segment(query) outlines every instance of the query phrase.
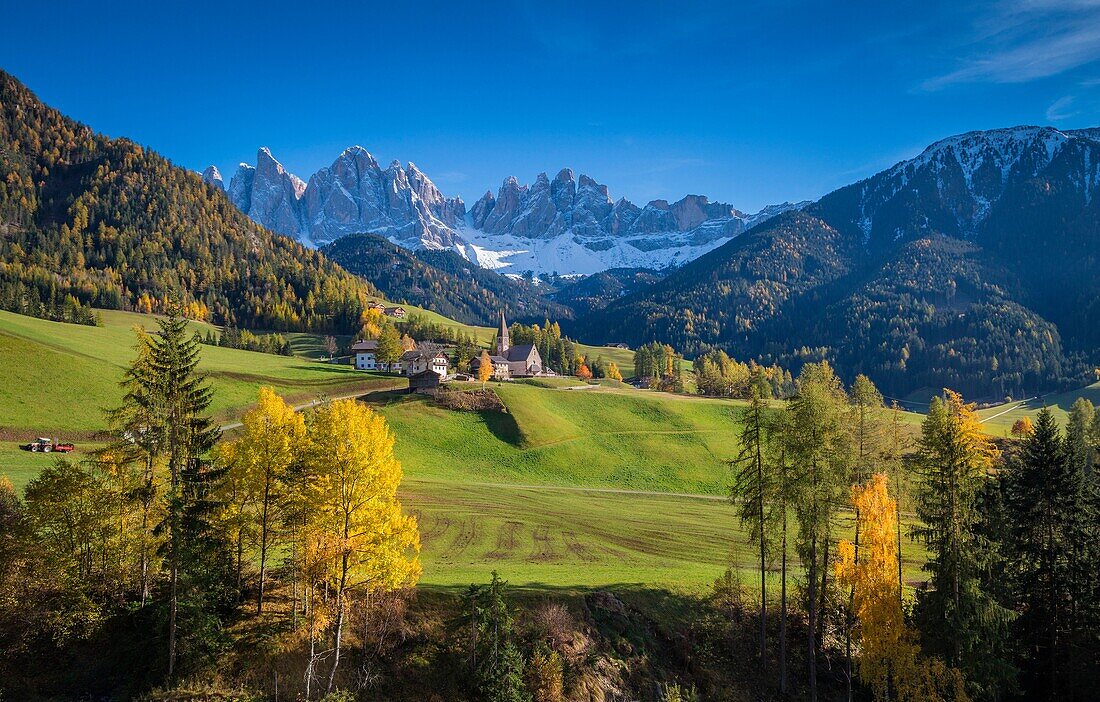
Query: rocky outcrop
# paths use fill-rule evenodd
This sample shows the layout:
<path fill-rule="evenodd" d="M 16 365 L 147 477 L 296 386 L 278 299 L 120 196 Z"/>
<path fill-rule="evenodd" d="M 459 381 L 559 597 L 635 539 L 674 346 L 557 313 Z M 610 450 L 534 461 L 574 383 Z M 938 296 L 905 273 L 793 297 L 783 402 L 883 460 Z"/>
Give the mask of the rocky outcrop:
<path fill-rule="evenodd" d="M 488 191 L 468 210 L 460 198 L 447 198 L 416 164 L 393 161 L 384 170 L 366 149 L 356 145 L 345 150 L 331 165 L 315 172 L 306 184 L 282 167 L 267 148 L 260 149 L 255 167 L 242 163 L 230 184 L 227 195 L 245 213 L 268 228 L 317 247 L 352 233 L 375 233 L 409 248 L 452 249 L 482 266 L 540 273 L 591 273 L 614 267 L 663 267 L 681 264 L 737 235 L 761 216 L 744 214 L 730 205 L 710 202 L 705 196 L 691 195 L 671 204 L 657 199 L 641 208 L 625 199 L 613 202 L 607 186 L 582 173 L 577 179 L 571 169 L 563 168 L 551 179 L 541 172 L 530 186 L 510 175 L 495 192 Z M 218 171 L 211 166 L 203 177 L 213 183 Z M 796 206 L 771 207 L 771 215 Z"/>
<path fill-rule="evenodd" d="M 203 182 L 213 186 L 220 190 L 225 191 L 225 186 L 219 169 L 215 166 L 211 165 L 204 170 L 201 175 Z"/>

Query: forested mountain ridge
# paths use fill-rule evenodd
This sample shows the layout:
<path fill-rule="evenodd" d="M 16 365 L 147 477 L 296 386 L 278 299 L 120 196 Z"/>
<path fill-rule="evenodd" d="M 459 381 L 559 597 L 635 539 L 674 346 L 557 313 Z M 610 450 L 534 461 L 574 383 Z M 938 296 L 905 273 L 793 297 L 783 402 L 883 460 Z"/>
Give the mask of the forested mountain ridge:
<path fill-rule="evenodd" d="M 290 239 L 269 232 L 240 213 L 223 193 L 154 152 L 128 140 L 108 138 L 46 106 L 14 77 L 0 70 L 0 307 L 38 316 L 61 317 L 59 310 L 75 303 L 105 308 L 160 312 L 172 297 L 184 305 L 188 315 L 222 324 L 289 330 L 354 329 L 371 286 Z"/>
<path fill-rule="evenodd" d="M 741 357 L 757 356 L 790 365 L 817 358 L 833 359 L 844 374 L 867 373 L 893 394 L 950 385 L 972 395 L 991 396 L 1036 392 L 1084 380 L 1100 340 L 1100 204 L 1100 141 L 1097 130 L 1059 131 L 1051 128 L 1023 127 L 960 135 L 935 143 L 916 158 L 829 194 L 801 212 L 779 215 L 675 272 L 651 288 L 627 296 L 575 323 L 574 332 L 594 341 L 623 340 L 636 344 L 656 338 L 693 355 L 717 346 Z"/>
<path fill-rule="evenodd" d="M 531 281 L 510 278 L 482 268 L 451 251 L 439 250 L 410 251 L 374 234 L 352 234 L 340 238 L 320 250 L 323 255 L 369 281 L 388 299 L 413 305 L 430 307 L 434 311 L 467 324 L 494 325 L 501 311 L 518 320 L 569 319 L 574 315 L 570 308 L 546 299 Z"/>

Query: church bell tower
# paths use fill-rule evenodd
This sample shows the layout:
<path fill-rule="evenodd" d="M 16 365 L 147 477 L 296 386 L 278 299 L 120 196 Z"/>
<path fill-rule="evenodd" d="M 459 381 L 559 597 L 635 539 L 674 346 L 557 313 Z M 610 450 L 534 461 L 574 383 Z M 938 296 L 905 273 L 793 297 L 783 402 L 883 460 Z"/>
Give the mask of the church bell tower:
<path fill-rule="evenodd" d="M 507 358 L 510 345 L 509 338 L 509 333 L 503 310 L 501 311 L 500 328 L 497 337 L 497 355 Z"/>

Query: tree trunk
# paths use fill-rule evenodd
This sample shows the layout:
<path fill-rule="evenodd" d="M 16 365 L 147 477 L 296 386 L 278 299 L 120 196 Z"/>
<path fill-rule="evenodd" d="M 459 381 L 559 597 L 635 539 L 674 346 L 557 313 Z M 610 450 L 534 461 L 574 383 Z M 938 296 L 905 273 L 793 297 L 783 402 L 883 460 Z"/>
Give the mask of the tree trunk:
<path fill-rule="evenodd" d="M 764 493 L 762 486 L 758 500 L 760 574 L 761 596 L 759 642 L 761 693 L 761 699 L 765 698 L 765 691 L 767 667 L 766 642 L 767 604 L 766 577 L 766 550 Z M 763 463 L 761 455 L 762 446 L 757 446 L 757 473 L 758 485 L 763 486 Z"/>
<path fill-rule="evenodd" d="M 312 680 L 314 676 L 314 667 L 316 659 L 316 640 L 315 613 L 312 607 L 309 607 L 309 616 L 308 614 L 309 625 L 310 651 L 309 660 L 307 664 L 305 684 L 306 690 L 305 694 L 306 700 L 310 700 Z M 310 585 L 307 590 L 308 596 L 304 595 L 304 599 L 312 600 L 315 596 L 315 585 Z"/>
<path fill-rule="evenodd" d="M 270 497 L 270 479 L 265 477 L 265 482 L 261 521 L 261 558 L 259 580 L 259 587 L 257 607 L 257 615 L 262 614 L 264 596 L 266 569 L 266 563 L 268 532 L 268 513 Z"/>
<path fill-rule="evenodd" d="M 902 573 L 903 569 L 902 550 L 902 531 L 900 513 L 900 469 L 899 474 L 896 478 L 895 501 L 896 532 L 897 544 L 898 595 L 899 601 L 899 606 L 903 606 L 903 582 Z"/>
<path fill-rule="evenodd" d="M 179 558 L 178 542 L 179 538 L 179 457 L 177 451 L 173 450 L 169 463 L 171 487 L 170 491 L 169 508 L 171 512 L 169 518 L 170 566 L 170 590 L 168 680 L 170 686 L 174 681 L 176 650 L 178 595 Z"/>
<path fill-rule="evenodd" d="M 854 624 L 853 618 L 854 594 L 854 583 L 850 588 L 849 597 L 845 614 L 845 647 L 846 681 L 847 701 L 852 702 L 852 642 L 851 637 Z M 860 512 L 857 507 L 855 511 L 856 524 L 854 544 L 854 562 L 857 567 L 859 563 L 860 535 Z"/>
<path fill-rule="evenodd" d="M 237 539 L 236 568 L 236 579 L 237 601 L 240 603 L 242 591 L 243 536 L 244 529 L 243 526 L 238 529 Z"/>
<path fill-rule="evenodd" d="M 811 702 L 817 702 L 817 671 L 816 666 L 817 650 L 816 619 L 817 599 L 816 595 L 817 577 L 817 537 L 813 536 L 811 540 L 811 548 L 809 573 L 808 614 L 808 657 L 810 698 Z"/>
<path fill-rule="evenodd" d="M 145 488 L 142 500 L 142 531 L 141 554 L 141 607 L 145 606 L 149 597 L 149 580 L 148 576 L 149 564 L 148 550 L 149 534 L 149 514 L 151 509 L 153 478 L 153 457 L 149 456 L 146 460 L 145 475 Z"/>
<path fill-rule="evenodd" d="M 784 504 L 784 511 L 782 527 L 781 564 L 781 604 L 779 670 L 780 674 L 780 696 L 785 696 L 787 692 L 787 559 L 787 521 L 786 508 Z"/>
<path fill-rule="evenodd" d="M 342 559 L 341 576 L 336 595 L 336 602 L 337 614 L 335 632 L 334 660 L 327 684 L 326 694 L 331 693 L 340 661 L 343 626 L 345 618 L 345 607 L 344 596 L 347 576 L 349 568 L 348 555 L 345 549 Z"/>
<path fill-rule="evenodd" d="M 821 589 L 819 596 L 817 641 L 819 651 L 823 646 L 826 626 L 827 600 L 827 587 L 829 568 L 829 542 L 828 529 L 822 541 Z"/>

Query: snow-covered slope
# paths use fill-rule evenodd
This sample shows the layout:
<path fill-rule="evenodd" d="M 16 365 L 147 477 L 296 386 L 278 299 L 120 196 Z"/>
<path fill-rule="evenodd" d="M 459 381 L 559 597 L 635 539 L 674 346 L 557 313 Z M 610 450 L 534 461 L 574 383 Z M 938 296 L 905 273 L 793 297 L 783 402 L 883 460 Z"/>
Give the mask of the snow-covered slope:
<path fill-rule="evenodd" d="M 808 203 L 774 205 L 750 216 L 727 204 L 710 202 L 705 196 L 689 195 L 674 203 L 656 199 L 641 208 L 624 199 L 613 201 L 606 186 L 583 174 L 576 180 L 571 169 L 562 169 L 553 180 L 540 173 L 532 185 L 521 184 L 514 176 L 505 179 L 495 195 L 489 191 L 468 211 L 460 198 L 446 198 L 428 177 L 411 162 L 404 167 L 395 160 L 384 171 L 366 150 L 356 145 L 344 151 L 330 166 L 315 173 L 307 184 L 285 170 L 266 147 L 259 150 L 255 167 L 242 163 L 227 189 L 228 196 L 246 214 L 269 228 L 317 247 L 351 233 L 377 233 L 407 248 L 451 249 L 484 267 L 514 273 L 590 274 L 611 268 L 632 267 L 662 268 L 685 263 L 729 240 L 757 222 Z M 203 172 L 207 182 L 215 182 L 216 169 L 212 167 Z"/>
<path fill-rule="evenodd" d="M 1065 177 L 1087 204 L 1100 184 L 1100 164 L 1094 156 L 1100 144 L 1100 133 L 1095 129 L 1061 131 L 1050 127 L 1021 126 L 960 134 L 931 144 L 918 156 L 822 198 L 821 205 L 837 221 L 845 220 L 861 232 L 866 242 L 879 245 L 936 232 L 967 238 L 977 235 L 1006 193 L 1013 193 L 1038 178 L 1051 182 Z"/>

